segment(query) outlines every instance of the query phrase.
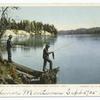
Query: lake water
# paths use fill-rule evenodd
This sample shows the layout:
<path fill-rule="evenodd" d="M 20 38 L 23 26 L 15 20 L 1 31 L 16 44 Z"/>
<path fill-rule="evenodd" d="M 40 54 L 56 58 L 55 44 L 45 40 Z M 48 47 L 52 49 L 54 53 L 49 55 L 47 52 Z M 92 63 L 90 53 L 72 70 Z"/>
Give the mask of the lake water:
<path fill-rule="evenodd" d="M 53 60 L 53 65 L 54 67 L 58 66 L 60 67 L 60 71 L 58 72 L 57 79 L 57 84 L 99 84 L 100 82 L 100 36 L 90 35 L 59 35 L 58 37 L 54 38 L 50 38 L 49 41 L 51 45 L 50 51 L 53 50 L 55 50 L 55 60 L 52 59 L 52 56 L 49 57 Z M 20 64 L 28 66 L 33 69 L 38 70 L 42 70 L 43 61 L 42 56 L 43 45 L 39 46 L 35 45 L 35 47 L 24 47 L 26 48 L 21 47 L 13 48 L 12 53 L 13 57 L 13 61 L 14 61 Z M 7 54 L 5 53 L 4 52 L 4 57 L 7 58 Z M 47 68 L 49 68 L 49 65 L 47 65 Z"/>

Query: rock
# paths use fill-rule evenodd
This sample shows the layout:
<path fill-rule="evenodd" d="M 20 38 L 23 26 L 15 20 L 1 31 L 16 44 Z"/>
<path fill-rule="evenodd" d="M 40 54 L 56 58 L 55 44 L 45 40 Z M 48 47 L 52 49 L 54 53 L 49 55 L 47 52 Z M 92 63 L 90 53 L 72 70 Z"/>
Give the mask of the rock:
<path fill-rule="evenodd" d="M 16 82 L 12 79 L 6 78 L 5 81 L 9 84 L 16 84 Z"/>
<path fill-rule="evenodd" d="M 51 70 L 46 70 L 48 71 L 43 72 L 40 78 L 41 83 L 44 84 L 52 84 L 56 83 L 56 78 L 57 80 L 56 76 L 56 72 L 52 70 L 50 71 Z"/>
<path fill-rule="evenodd" d="M 40 84 L 40 79 L 38 78 L 39 79 L 34 79 L 34 78 L 30 80 L 30 84 Z"/>
<path fill-rule="evenodd" d="M 7 37 L 7 39 L 9 35 L 12 35 L 14 37 L 17 35 L 12 31 L 14 30 L 6 30 L 4 34 L 3 33 L 3 37 Z"/>
<path fill-rule="evenodd" d="M 22 74 L 21 78 L 23 83 L 25 84 L 29 84 L 30 82 L 30 80 L 26 75 Z"/>
<path fill-rule="evenodd" d="M 10 75 L 8 75 L 5 79 L 5 81 L 9 84 L 16 84 L 16 83 Z"/>
<path fill-rule="evenodd" d="M 2 77 L 0 77 L 0 84 L 6 84 L 6 82 L 4 78 Z"/>

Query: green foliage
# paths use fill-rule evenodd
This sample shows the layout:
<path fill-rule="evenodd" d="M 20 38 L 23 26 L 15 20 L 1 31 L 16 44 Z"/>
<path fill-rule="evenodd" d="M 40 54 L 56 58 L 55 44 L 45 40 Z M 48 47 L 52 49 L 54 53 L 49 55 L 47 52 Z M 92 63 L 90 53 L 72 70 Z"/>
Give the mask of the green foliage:
<path fill-rule="evenodd" d="M 0 7 L 0 40 L 6 29 L 8 29 L 10 27 L 12 26 L 9 24 L 11 24 L 10 21 L 9 13 L 11 13 L 8 11 L 17 10 L 18 8 L 19 7 L 15 7 L 3 6 L 5 7 Z"/>
<path fill-rule="evenodd" d="M 13 19 L 9 17 L 9 13 L 13 10 L 17 10 L 19 8 L 17 7 L 10 7 L 4 6 L 6 7 L 0 7 L 0 15 L 1 13 L 0 18 L 0 40 L 2 36 L 7 29 L 19 30 L 23 30 L 28 32 L 31 33 L 33 32 L 37 35 L 41 35 L 41 34 L 44 30 L 44 36 L 46 31 L 52 34 L 52 35 L 56 35 L 57 33 L 57 31 L 55 27 L 53 26 L 55 25 L 44 24 L 41 22 L 31 21 L 31 22 L 28 20 L 22 20 L 19 22 L 17 22 Z"/>
<path fill-rule="evenodd" d="M 38 34 L 41 35 L 42 31 L 44 31 L 44 34 L 46 30 L 47 32 L 50 32 L 52 35 L 56 35 L 57 34 L 57 31 L 56 28 L 54 27 L 54 25 L 44 24 L 41 22 L 32 21 L 31 22 L 27 20 L 20 21 L 19 23 L 16 24 L 17 27 L 18 27 L 19 30 L 24 30 L 31 33 L 31 32 L 34 32 L 35 34 Z M 11 28 L 14 29 L 14 27 Z M 45 34 L 44 35 L 45 35 Z"/>
<path fill-rule="evenodd" d="M 0 61 L 0 78 L 1 76 L 3 80 L 5 80 L 5 82 L 7 81 L 5 79 L 9 78 L 10 78 L 15 82 L 19 84 L 23 83 L 22 82 L 22 79 L 20 78 L 18 74 L 19 74 L 16 69 L 16 67 L 11 64 L 2 64 Z M 5 83 L 5 84 L 9 84 L 7 83 Z"/>
<path fill-rule="evenodd" d="M 45 32 L 48 32 L 52 34 L 52 35 L 56 35 L 57 33 L 57 31 L 55 27 L 53 26 L 55 25 L 44 24 L 41 22 L 31 21 L 31 22 L 27 20 L 21 20 L 20 22 L 16 22 L 14 19 L 10 19 L 9 17 L 8 21 L 6 18 L 4 18 L 0 20 L 0 23 L 2 23 L 2 20 L 4 24 L 2 28 L 2 24 L 0 24 L 0 29 L 4 30 L 9 29 L 18 30 L 22 30 L 26 31 L 30 33 L 34 32 L 36 35 L 41 35 L 41 34 L 43 31 L 45 36 Z"/>

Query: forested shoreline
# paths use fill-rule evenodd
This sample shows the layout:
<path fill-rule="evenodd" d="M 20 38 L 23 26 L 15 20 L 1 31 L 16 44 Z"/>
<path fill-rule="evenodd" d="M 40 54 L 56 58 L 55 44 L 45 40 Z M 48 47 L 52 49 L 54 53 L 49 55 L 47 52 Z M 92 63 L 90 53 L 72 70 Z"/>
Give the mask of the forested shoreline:
<path fill-rule="evenodd" d="M 90 28 L 81 28 L 73 30 L 62 30 L 58 32 L 58 34 L 69 35 L 82 34 L 100 34 L 100 27 L 94 27 Z"/>
<path fill-rule="evenodd" d="M 57 30 L 53 24 L 52 25 L 48 24 L 44 24 L 41 22 L 36 21 L 22 20 L 18 22 L 17 23 L 14 19 L 10 19 L 10 17 L 8 20 L 5 18 L 1 19 L 0 22 L 1 24 L 3 20 L 4 25 L 5 23 L 6 30 L 16 30 L 16 34 L 18 30 L 22 30 L 27 32 L 31 34 L 31 33 L 35 33 L 35 35 L 39 35 L 44 34 L 44 36 L 46 32 L 48 32 L 52 35 L 57 35 Z M 2 26 L 0 23 L 0 28 L 2 31 Z"/>

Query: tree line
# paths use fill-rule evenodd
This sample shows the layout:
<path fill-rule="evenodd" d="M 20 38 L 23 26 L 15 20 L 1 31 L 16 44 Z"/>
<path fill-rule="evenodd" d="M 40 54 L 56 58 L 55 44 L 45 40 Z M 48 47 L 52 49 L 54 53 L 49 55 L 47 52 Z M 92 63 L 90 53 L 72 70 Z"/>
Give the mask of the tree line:
<path fill-rule="evenodd" d="M 1 17 L 0 23 L 2 23 L 2 20 L 4 24 L 2 28 L 2 25 L 0 25 L 0 29 L 3 30 L 1 29 L 5 27 L 5 29 L 9 29 L 22 30 L 26 31 L 30 33 L 34 32 L 36 35 L 41 35 L 42 32 L 45 36 L 46 31 L 47 32 L 51 33 L 51 35 L 57 35 L 57 30 L 54 25 L 44 24 L 41 22 L 32 21 L 26 20 L 22 20 L 19 22 L 17 22 L 13 19 L 8 18 L 10 19 L 6 19 L 4 16 L 2 19 Z"/>

